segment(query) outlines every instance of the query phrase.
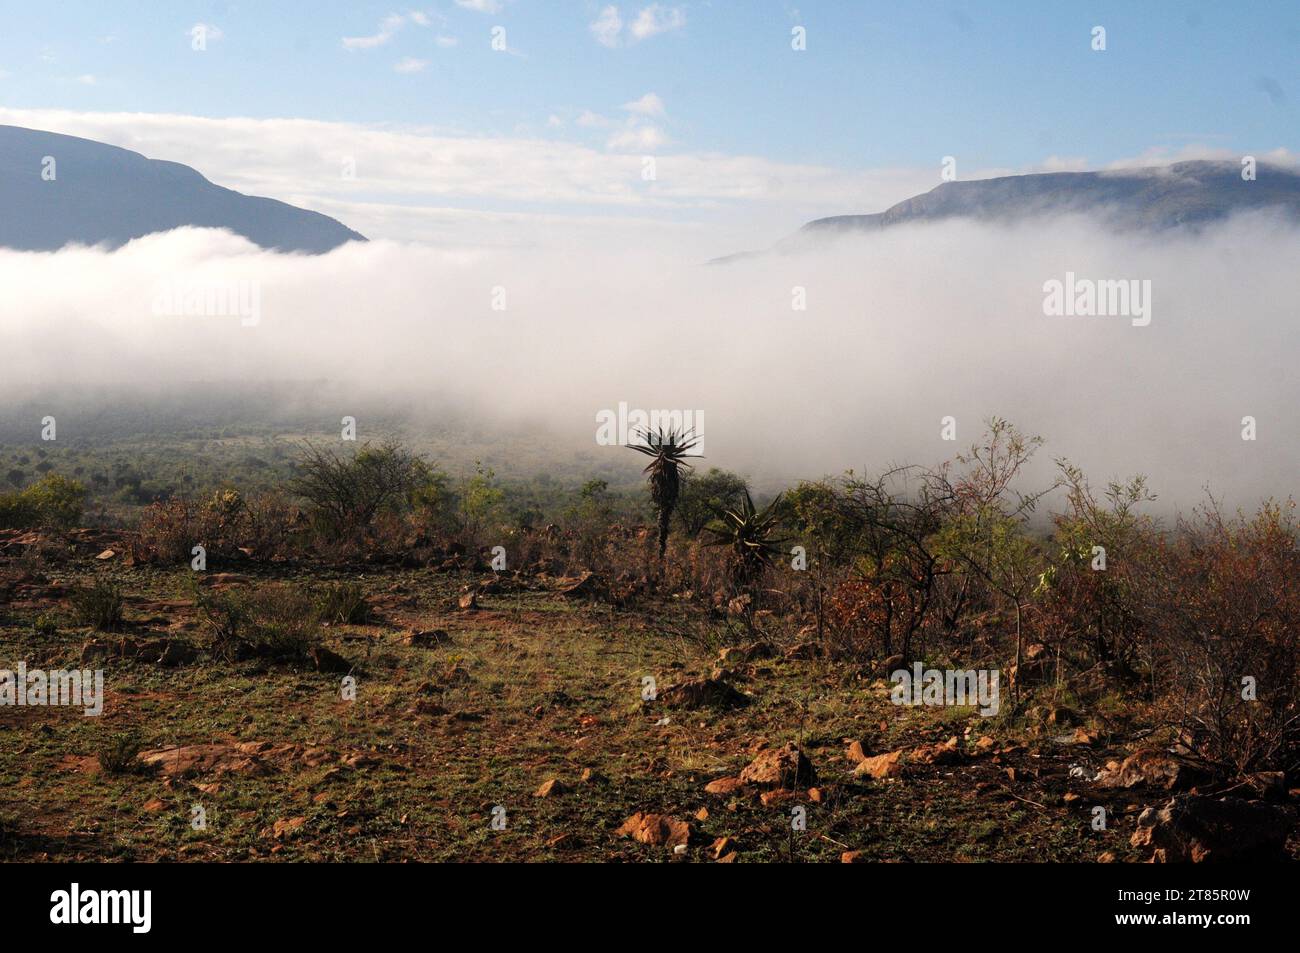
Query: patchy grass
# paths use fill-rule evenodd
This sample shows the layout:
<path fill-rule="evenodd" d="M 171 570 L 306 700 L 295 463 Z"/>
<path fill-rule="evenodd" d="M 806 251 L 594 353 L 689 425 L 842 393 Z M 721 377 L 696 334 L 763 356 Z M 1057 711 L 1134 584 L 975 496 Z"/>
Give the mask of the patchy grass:
<path fill-rule="evenodd" d="M 732 682 L 755 702 L 735 712 L 668 710 L 640 699 L 644 675 L 660 686 L 710 673 L 715 660 L 703 646 L 665 633 L 658 617 L 686 626 L 688 607 L 665 603 L 645 612 L 612 609 L 536 589 L 479 595 L 479 612 L 456 611 L 456 595 L 476 577 L 421 570 L 372 571 L 345 600 L 369 608 L 364 624 L 354 617 L 320 630 L 321 642 L 353 665 L 355 701 L 343 676 L 316 671 L 305 660 L 218 659 L 205 653 L 187 664 L 165 666 L 145 656 L 105 660 L 106 710 L 96 719 L 69 708 L 0 708 L 0 859 L 102 860 L 666 861 L 684 858 L 616 835 L 617 828 L 637 810 L 668 814 L 690 821 L 696 834 L 684 860 L 713 860 L 712 840 L 733 837 L 741 861 L 838 861 L 844 850 L 887 861 L 1091 861 L 1106 849 L 1133 860 L 1127 844 L 1139 803 L 1116 804 L 1108 831 L 1093 832 L 1085 806 L 1063 804 L 1071 762 L 1105 763 L 1105 752 L 1057 747 L 1001 719 L 982 719 L 974 711 L 900 708 L 888 703 L 889 684 L 843 663 L 770 659 L 739 667 Z M 0 615 L 0 666 L 78 667 L 88 630 L 31 624 L 67 611 L 67 598 L 95 575 L 79 564 L 55 580 L 27 585 L 20 605 Z M 113 575 L 125 606 L 127 638 L 205 638 L 189 572 L 119 568 Z M 755 793 L 716 797 L 703 791 L 708 781 L 738 774 L 762 747 L 798 742 L 818 772 L 817 801 L 806 790 L 766 807 Z M 187 776 L 133 771 L 137 748 L 257 742 L 293 749 L 294 754 L 258 756 L 257 770 L 199 771 Z M 857 739 L 871 754 L 944 741 L 956 734 L 967 753 L 959 765 L 918 765 L 903 778 L 875 781 L 854 778 L 845 745 Z M 234 585 L 236 599 L 267 586 L 311 587 L 315 581 L 299 572 Z M 437 629 L 448 636 L 431 644 L 406 644 L 409 632 Z M 551 777 L 565 782 L 566 792 L 540 799 L 533 792 Z M 807 831 L 791 831 L 791 807 L 807 808 Z M 975 742 L 986 733 L 998 747 L 976 753 Z M 505 830 L 490 825 L 495 807 L 505 810 Z"/>

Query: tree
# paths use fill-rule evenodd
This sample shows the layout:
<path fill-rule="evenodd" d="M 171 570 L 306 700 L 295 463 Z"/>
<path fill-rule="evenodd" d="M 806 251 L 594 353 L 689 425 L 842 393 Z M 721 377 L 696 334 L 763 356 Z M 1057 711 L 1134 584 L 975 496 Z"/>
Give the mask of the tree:
<path fill-rule="evenodd" d="M 659 559 L 664 559 L 672 514 L 679 498 L 683 469 L 690 470 L 692 466 L 685 461 L 699 441 L 688 432 L 660 429 L 654 432 L 640 431 L 642 442 L 628 445 L 633 449 L 653 459 L 642 471 L 648 476 L 651 499 L 657 511 Z"/>
<path fill-rule="evenodd" d="M 984 440 L 956 459 L 966 470 L 953 480 L 945 470 L 932 472 L 931 480 L 941 494 L 952 500 L 955 512 L 943 529 L 939 539 L 939 553 L 952 559 L 1014 608 L 1015 642 L 1014 673 L 1019 674 L 1023 658 L 1024 611 L 1040 579 L 1043 562 L 1036 546 L 1023 530 L 1040 499 L 1059 485 L 1059 480 L 1046 489 L 1026 494 L 1013 486 L 1043 440 L 1039 437 L 1027 437 L 1005 419 L 990 418 Z M 1018 688 L 1013 678 L 1013 703 L 1018 697 Z"/>
<path fill-rule="evenodd" d="M 744 495 L 748 490 L 748 484 L 743 478 L 733 473 L 715 467 L 702 474 L 685 474 L 682 480 L 676 512 L 679 520 L 687 533 L 692 536 L 698 536 L 708 523 L 713 520 L 720 509 L 733 509 L 740 506 Z"/>
<path fill-rule="evenodd" d="M 396 441 L 388 441 L 376 447 L 366 443 L 349 458 L 308 443 L 297 463 L 298 474 L 291 483 L 292 490 L 313 504 L 317 524 L 333 538 L 344 538 L 364 531 L 381 511 L 409 506 L 418 490 L 427 485 L 432 476 L 431 467 L 420 457 L 413 454 Z"/>

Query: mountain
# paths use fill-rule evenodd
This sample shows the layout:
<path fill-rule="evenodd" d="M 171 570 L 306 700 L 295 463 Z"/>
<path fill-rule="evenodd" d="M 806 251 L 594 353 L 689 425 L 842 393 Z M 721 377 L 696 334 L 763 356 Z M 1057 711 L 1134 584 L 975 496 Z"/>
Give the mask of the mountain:
<path fill-rule="evenodd" d="M 0 124 L 0 246 L 24 250 L 54 250 L 70 243 L 116 247 L 144 235 L 184 226 L 227 228 L 264 248 L 288 252 L 324 253 L 348 241 L 367 240 L 331 217 L 268 198 L 250 196 L 212 184 L 196 170 L 178 163 L 150 159 L 131 151 L 82 138 Z M 50 181 L 42 176 L 48 157 L 54 157 L 54 176 Z"/>
<path fill-rule="evenodd" d="M 812 239 L 845 234 L 876 232 L 896 225 L 959 219 L 998 223 L 1011 223 L 1066 214 L 1090 215 L 1112 229 L 1124 231 L 1156 231 L 1202 227 L 1241 211 L 1271 209 L 1292 220 L 1300 221 L 1300 174 L 1284 167 L 1259 164 L 1255 180 L 1243 180 L 1238 162 L 1197 160 L 1160 167 L 1118 171 L 1027 174 L 979 180 L 947 182 L 878 213 L 834 216 L 810 221 L 795 235 L 777 244 L 776 250 L 790 250 Z M 720 262 L 747 257 L 754 253 L 743 253 L 714 261 Z"/>

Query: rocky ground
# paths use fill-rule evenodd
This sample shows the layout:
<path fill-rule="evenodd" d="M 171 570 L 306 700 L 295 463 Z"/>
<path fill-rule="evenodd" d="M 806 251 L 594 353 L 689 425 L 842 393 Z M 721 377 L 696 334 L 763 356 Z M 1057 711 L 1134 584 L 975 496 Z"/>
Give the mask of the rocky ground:
<path fill-rule="evenodd" d="M 671 601 L 621 609 L 604 601 L 590 581 L 418 569 L 380 569 L 363 573 L 246 570 L 204 573 L 201 585 L 213 590 L 344 578 L 362 581 L 375 616 L 371 624 L 326 627 L 320 652 L 302 664 L 215 661 L 208 655 L 190 570 L 130 565 L 120 539 L 84 530 L 38 562 L 31 535 L 0 538 L 0 668 L 103 668 L 107 693 L 102 717 L 56 707 L 0 707 L 0 858 L 10 860 L 761 861 L 1125 861 L 1300 857 L 1294 826 L 1300 794 L 1279 775 L 1255 777 L 1231 790 L 1210 786 L 1135 730 L 1123 699 L 1072 706 L 1041 692 L 1013 716 L 981 717 L 974 709 L 894 706 L 881 664 L 823 658 L 816 645 L 762 631 L 738 633 L 726 645 L 690 635 L 691 607 Z M 67 595 L 96 576 L 114 579 L 127 594 L 125 626 L 115 633 L 93 632 L 72 620 Z M 113 740 L 135 733 L 140 743 L 122 763 L 105 753 Z M 355 679 L 355 701 L 343 698 L 348 677 Z"/>

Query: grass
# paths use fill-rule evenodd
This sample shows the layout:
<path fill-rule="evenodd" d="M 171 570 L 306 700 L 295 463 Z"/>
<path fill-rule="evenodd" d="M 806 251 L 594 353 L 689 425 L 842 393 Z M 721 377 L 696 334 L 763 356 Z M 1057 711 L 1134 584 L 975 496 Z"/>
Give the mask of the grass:
<path fill-rule="evenodd" d="M 574 602 L 544 590 L 482 596 L 478 613 L 447 609 L 470 576 L 422 569 L 372 572 L 349 594 L 375 610 L 370 622 L 327 627 L 317 637 L 356 666 L 357 700 L 343 701 L 340 676 L 318 673 L 302 662 L 233 657 L 167 668 L 142 659 L 111 659 L 106 665 L 106 708 L 100 719 L 55 707 L 0 710 L 0 856 L 6 859 L 419 861 L 674 860 L 672 853 L 616 836 L 616 829 L 637 810 L 666 813 L 691 821 L 698 838 L 686 859 L 712 860 L 708 845 L 721 835 L 737 839 L 743 862 L 790 860 L 837 862 L 843 850 L 858 850 L 874 860 L 1092 860 L 1105 849 L 1126 857 L 1133 816 L 1118 809 L 1108 832 L 1091 832 L 1085 813 L 1059 803 L 1072 751 L 1036 746 L 998 758 L 980 757 L 958 766 L 922 766 L 903 780 L 856 780 L 844 753 L 847 740 L 862 740 L 872 753 L 992 732 L 992 721 L 972 713 L 891 706 L 886 682 L 857 678 L 848 662 L 766 660 L 738 683 L 755 704 L 735 712 L 665 710 L 640 702 L 641 676 L 654 675 L 660 687 L 711 671 L 713 655 L 701 645 L 669 636 L 656 619 L 690 610 L 668 603 L 645 613 Z M 705 783 L 741 771 L 760 745 L 800 741 L 819 774 L 820 803 L 800 792 L 809 830 L 790 839 L 790 804 L 763 806 L 757 797 L 706 795 Z M 206 629 L 186 571 L 137 568 L 117 573 L 120 605 L 156 621 L 129 626 L 133 637 L 193 637 Z M 327 753 L 268 762 L 268 771 L 174 778 L 134 771 L 137 750 L 225 741 L 267 742 Z M 78 663 L 83 634 L 65 630 L 34 632 L 29 615 L 0 625 L 0 658 L 69 666 Z M 287 571 L 259 585 L 269 592 L 312 592 L 311 576 Z M 401 644 L 403 630 L 444 628 L 449 643 L 430 647 Z M 532 794 L 548 778 L 561 778 L 569 792 L 541 800 Z M 58 595 L 35 595 L 32 614 L 59 612 Z M 72 566 L 68 577 L 77 592 L 94 576 L 90 566 Z M 1016 787 L 1005 779 L 1010 766 L 1038 773 Z M 275 822 L 304 817 L 298 829 L 275 837 Z M 506 809 L 506 830 L 492 830 L 491 811 Z M 190 826 L 195 806 L 207 813 L 205 830 Z M 596 785 L 579 781 L 588 767 L 608 780 Z M 391 593 L 415 593 L 413 604 Z"/>

